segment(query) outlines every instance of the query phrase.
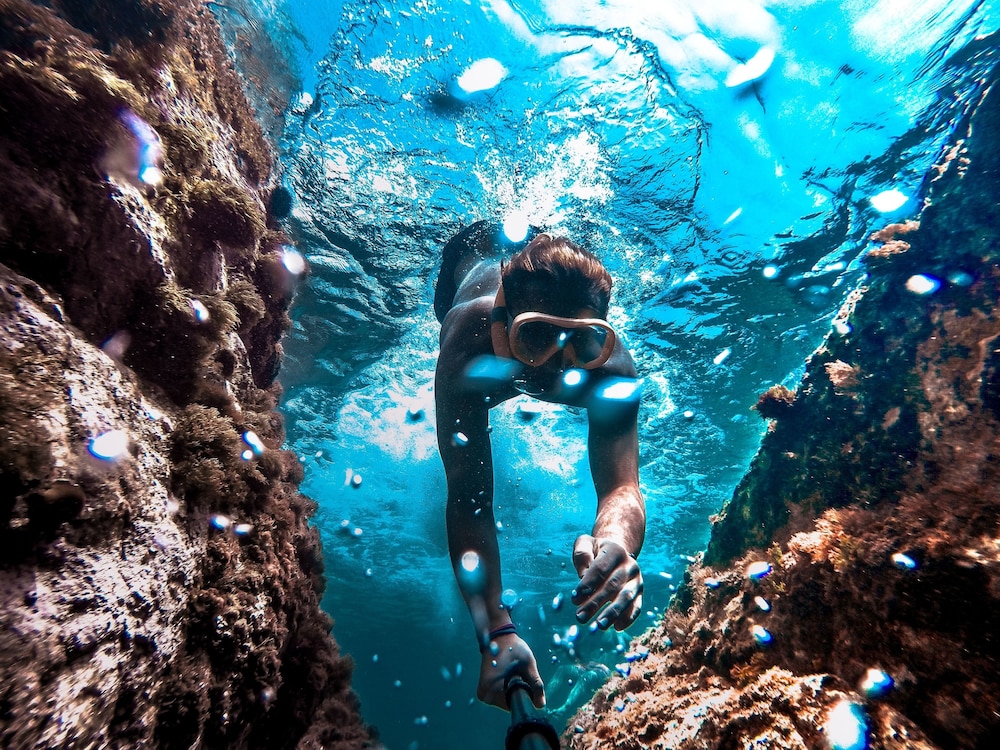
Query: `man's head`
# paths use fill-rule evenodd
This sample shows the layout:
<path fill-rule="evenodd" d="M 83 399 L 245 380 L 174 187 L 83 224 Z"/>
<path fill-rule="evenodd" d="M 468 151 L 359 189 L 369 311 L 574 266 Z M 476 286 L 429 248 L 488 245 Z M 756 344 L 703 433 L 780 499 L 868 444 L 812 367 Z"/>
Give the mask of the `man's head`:
<path fill-rule="evenodd" d="M 607 316 L 612 284 L 611 277 L 596 256 L 564 237 L 554 237 L 546 232 L 537 236 L 525 247 L 514 255 L 502 270 L 502 283 L 508 309 L 515 314 L 527 311 L 541 311 L 559 316 L 573 317 L 588 309 L 602 319 Z"/>

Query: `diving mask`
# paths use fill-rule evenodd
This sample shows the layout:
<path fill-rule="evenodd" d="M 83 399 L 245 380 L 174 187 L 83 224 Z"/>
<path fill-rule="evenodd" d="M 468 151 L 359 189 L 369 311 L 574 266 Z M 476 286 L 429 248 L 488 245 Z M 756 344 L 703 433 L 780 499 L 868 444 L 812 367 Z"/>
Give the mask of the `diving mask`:
<path fill-rule="evenodd" d="M 540 366 L 558 354 L 565 352 L 573 366 L 588 370 L 598 368 L 609 360 L 616 343 L 616 334 L 607 322 L 597 318 L 569 318 L 537 312 L 524 312 L 509 320 L 502 283 L 498 290 L 491 319 L 491 335 L 494 351 L 497 356 L 516 359 L 530 366 Z"/>

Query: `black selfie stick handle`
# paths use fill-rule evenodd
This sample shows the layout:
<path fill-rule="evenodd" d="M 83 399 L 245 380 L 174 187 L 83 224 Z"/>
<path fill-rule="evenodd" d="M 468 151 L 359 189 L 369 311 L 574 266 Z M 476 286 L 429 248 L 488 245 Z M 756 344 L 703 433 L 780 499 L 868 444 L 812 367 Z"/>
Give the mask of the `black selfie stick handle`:
<path fill-rule="evenodd" d="M 558 736 L 552 724 L 534 712 L 528 685 L 520 677 L 515 677 L 507 684 L 506 694 L 511 713 L 511 725 L 506 734 L 505 750 L 559 750 Z"/>

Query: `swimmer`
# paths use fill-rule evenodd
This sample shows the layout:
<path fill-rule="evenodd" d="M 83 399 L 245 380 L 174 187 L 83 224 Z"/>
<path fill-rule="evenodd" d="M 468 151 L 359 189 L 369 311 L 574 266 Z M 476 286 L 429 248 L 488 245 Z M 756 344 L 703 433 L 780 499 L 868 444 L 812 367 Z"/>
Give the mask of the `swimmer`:
<path fill-rule="evenodd" d="M 520 243 L 507 243 L 497 226 L 477 221 L 447 243 L 435 294 L 435 310 L 441 324 L 440 351 L 435 378 L 437 435 L 448 486 L 446 518 L 450 557 L 464 598 L 472 616 L 482 655 L 477 695 L 485 703 L 509 710 L 504 688 L 512 677 L 519 676 L 529 685 L 536 708 L 545 706 L 545 691 L 533 653 L 518 634 L 509 610 L 501 606 L 501 567 L 493 509 L 493 461 L 487 411 L 522 392 L 542 400 L 588 409 L 588 454 L 598 502 L 593 528 L 575 539 L 572 558 L 579 580 L 572 596 L 578 622 L 585 623 L 597 617 L 597 627 L 622 631 L 641 613 L 643 581 L 637 559 L 645 535 L 645 506 L 638 479 L 637 399 L 625 399 L 610 406 L 599 395 L 608 382 L 635 382 L 636 370 L 628 352 L 606 319 L 613 280 L 597 258 L 568 239 L 541 232 Z M 493 364 L 496 377 L 470 379 L 468 370 L 485 361 Z"/>

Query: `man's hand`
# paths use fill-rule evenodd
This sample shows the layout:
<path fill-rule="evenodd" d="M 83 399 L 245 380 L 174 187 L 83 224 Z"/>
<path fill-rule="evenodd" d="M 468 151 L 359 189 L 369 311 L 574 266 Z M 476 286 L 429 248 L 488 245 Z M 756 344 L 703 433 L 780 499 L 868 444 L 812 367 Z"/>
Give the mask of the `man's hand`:
<path fill-rule="evenodd" d="M 643 582 L 641 572 L 637 563 L 620 543 L 606 538 L 598 538 L 588 535 L 581 535 L 576 541 L 573 554 L 574 565 L 581 580 L 573 592 L 572 601 L 578 608 L 576 616 L 581 623 L 589 621 L 605 604 L 609 605 L 602 611 L 597 626 L 604 631 L 613 625 L 618 631 L 625 630 L 641 613 Z"/>
<path fill-rule="evenodd" d="M 527 644 L 517 634 L 512 633 L 499 636 L 492 642 L 496 644 L 497 653 L 493 655 L 491 647 L 486 649 L 482 656 L 477 696 L 483 702 L 509 711 L 505 692 L 505 688 L 512 677 L 516 676 L 521 677 L 530 688 L 532 701 L 536 708 L 541 709 L 545 706 L 544 684 L 539 674 L 535 658 Z"/>

